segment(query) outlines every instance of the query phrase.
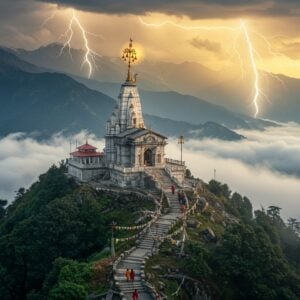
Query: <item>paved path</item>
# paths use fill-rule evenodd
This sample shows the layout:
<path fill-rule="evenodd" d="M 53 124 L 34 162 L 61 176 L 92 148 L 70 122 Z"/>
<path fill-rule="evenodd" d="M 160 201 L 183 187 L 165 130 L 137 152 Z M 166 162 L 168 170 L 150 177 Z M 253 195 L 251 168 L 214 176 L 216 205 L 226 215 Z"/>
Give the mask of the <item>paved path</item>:
<path fill-rule="evenodd" d="M 158 246 L 153 238 L 153 237 L 160 237 L 167 234 L 173 222 L 180 217 L 180 206 L 178 202 L 177 194 L 173 195 L 171 192 L 171 185 L 174 184 L 168 174 L 163 169 L 155 170 L 148 170 L 148 172 L 160 185 L 164 193 L 168 198 L 170 202 L 170 211 L 169 213 L 158 218 L 156 222 L 152 224 L 148 233 L 143 238 L 135 250 L 121 260 L 117 266 L 115 277 L 115 281 L 121 292 L 124 296 L 123 299 L 132 299 L 132 294 L 135 288 L 139 291 L 139 300 L 149 300 L 154 298 L 148 293 L 144 283 L 144 263 L 145 257 L 154 252 L 154 251 Z M 135 270 L 136 277 L 134 282 L 126 282 L 125 273 L 127 268 Z"/>

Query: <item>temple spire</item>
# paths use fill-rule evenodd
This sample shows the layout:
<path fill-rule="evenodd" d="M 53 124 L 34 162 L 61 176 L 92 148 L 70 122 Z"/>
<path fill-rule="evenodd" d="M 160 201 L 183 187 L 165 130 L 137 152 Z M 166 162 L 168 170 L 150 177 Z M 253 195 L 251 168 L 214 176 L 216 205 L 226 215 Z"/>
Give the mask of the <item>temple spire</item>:
<path fill-rule="evenodd" d="M 128 69 L 126 82 L 135 82 L 136 78 L 136 75 L 133 79 L 133 77 L 131 73 L 131 64 L 135 62 L 137 60 L 137 56 L 136 49 L 133 48 L 133 41 L 130 37 L 129 43 L 129 47 L 124 49 L 123 51 L 122 58 L 124 61 L 128 63 Z"/>

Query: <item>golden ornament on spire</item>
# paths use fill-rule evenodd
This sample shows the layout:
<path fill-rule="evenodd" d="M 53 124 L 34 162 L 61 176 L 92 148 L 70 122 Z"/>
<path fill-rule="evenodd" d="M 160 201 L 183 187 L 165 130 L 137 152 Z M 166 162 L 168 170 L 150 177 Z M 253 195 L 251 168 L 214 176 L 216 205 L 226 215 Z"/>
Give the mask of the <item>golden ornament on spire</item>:
<path fill-rule="evenodd" d="M 129 46 L 129 47 L 124 49 L 123 51 L 122 58 L 125 62 L 128 62 L 128 70 L 127 77 L 126 81 L 129 82 L 133 82 L 136 80 L 134 79 L 133 78 L 131 72 L 131 64 L 135 62 L 137 60 L 137 56 L 136 49 L 133 48 L 133 41 L 130 37 Z"/>

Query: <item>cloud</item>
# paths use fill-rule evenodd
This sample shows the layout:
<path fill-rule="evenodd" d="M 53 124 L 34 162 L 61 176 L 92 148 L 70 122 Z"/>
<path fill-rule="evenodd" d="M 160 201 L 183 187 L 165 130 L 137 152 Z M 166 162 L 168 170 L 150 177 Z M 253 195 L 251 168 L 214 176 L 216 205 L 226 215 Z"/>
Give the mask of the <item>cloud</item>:
<path fill-rule="evenodd" d="M 194 175 L 202 179 L 207 182 L 213 178 L 215 168 L 217 172 L 217 180 L 228 184 L 232 191 L 236 191 L 241 194 L 248 197 L 252 202 L 254 209 L 260 209 L 262 205 L 265 208 L 271 205 L 275 205 L 282 208 L 282 217 L 286 219 L 290 217 L 294 217 L 300 220 L 299 191 L 300 183 L 300 179 L 290 176 L 280 174 L 272 171 L 263 166 L 259 167 L 251 166 L 236 159 L 227 159 L 203 152 L 197 151 L 189 146 L 189 144 L 185 144 L 184 155 L 184 159 Z M 168 144 L 168 154 L 175 153 L 179 153 L 178 145 L 174 141 Z"/>
<path fill-rule="evenodd" d="M 267 168 L 273 171 L 283 173 L 300 177 L 300 129 L 299 125 L 294 124 L 291 124 L 280 127 L 273 127 L 269 128 L 264 131 L 241 130 L 237 131 L 248 139 L 229 143 L 225 141 L 206 139 L 208 140 L 196 141 L 194 140 L 186 142 L 189 148 L 196 152 L 206 153 L 211 156 L 220 157 L 226 159 L 235 159 L 251 166 Z"/>
<path fill-rule="evenodd" d="M 167 0 L 163 1 L 157 0 L 146 0 L 142 1 L 134 0 L 123 1 L 119 0 L 113 0 L 109 1 L 101 0 L 87 0 L 83 1 L 79 0 L 37 0 L 43 2 L 54 3 L 69 7 L 73 7 L 82 10 L 99 12 L 109 14 L 136 14 L 138 15 L 157 12 L 173 15 L 186 15 L 194 19 L 201 18 L 208 18 L 215 17 L 220 18 L 237 17 L 253 15 L 265 15 L 269 16 L 288 15 L 298 15 L 299 4 L 294 0 L 289 0 L 285 1 L 281 0 L 204 0 Z"/>
<path fill-rule="evenodd" d="M 208 182 L 213 176 L 213 170 L 217 169 L 217 179 L 229 185 L 233 191 L 236 191 L 250 198 L 255 208 L 259 209 L 262 204 L 265 208 L 272 204 L 283 208 L 282 212 L 283 218 L 294 217 L 300 219 L 299 196 L 300 178 L 290 174 L 300 174 L 300 126 L 289 124 L 279 128 L 271 128 L 265 131 L 243 131 L 242 133 L 248 137 L 247 141 L 233 142 L 226 142 L 215 140 L 187 140 L 184 146 L 183 158 L 194 175 Z M 67 157 L 70 149 L 70 139 L 57 134 L 45 142 L 38 142 L 31 137 L 19 134 L 11 134 L 0 140 L 0 198 L 13 199 L 15 191 L 21 186 L 28 188 L 33 182 L 37 180 L 39 175 L 47 170 L 52 164 L 56 164 Z M 180 151 L 177 140 L 170 139 L 167 148 L 167 156 L 175 159 L 180 157 Z M 104 146 L 104 140 L 96 140 L 93 136 L 89 138 L 90 143 L 102 150 Z M 71 138 L 73 149 L 77 138 L 79 144 L 84 141 L 85 131 Z"/>
<path fill-rule="evenodd" d="M 202 39 L 198 37 L 196 37 L 189 41 L 189 42 L 192 46 L 200 50 L 204 49 L 205 50 L 215 53 L 219 54 L 222 52 L 222 48 L 220 43 L 206 39 Z"/>
<path fill-rule="evenodd" d="M 12 200 L 16 190 L 22 187 L 28 188 L 33 182 L 37 180 L 39 175 L 43 173 L 53 164 L 58 164 L 63 159 L 67 158 L 70 148 L 70 139 L 64 137 L 60 135 L 54 135 L 49 141 L 43 142 L 39 142 L 32 138 L 20 133 L 15 133 L 7 136 L 0 140 L 0 198 Z M 77 135 L 72 137 L 73 149 L 75 146 L 75 140 L 83 142 L 85 139 L 85 131 Z M 90 142 L 102 150 L 104 144 L 99 141 L 95 141 L 93 136 L 88 139 L 92 141 Z"/>
<path fill-rule="evenodd" d="M 299 193 L 300 189 L 300 126 L 295 124 L 290 124 L 276 128 L 270 128 L 265 131 L 240 131 L 243 135 L 247 136 L 247 140 L 236 142 L 228 142 L 216 140 L 187 140 L 184 146 L 184 159 L 189 167 L 196 176 L 207 181 L 213 178 L 213 170 L 217 169 L 217 179 L 227 184 L 234 190 L 250 198 L 257 210 L 261 206 L 276 205 L 283 208 L 282 215 L 286 218 L 293 216 L 300 219 Z M 174 140 L 168 144 L 168 155 L 180 154 L 177 142 Z"/>
<path fill-rule="evenodd" d="M 300 59 L 300 42 L 283 42 L 281 43 L 280 52 L 284 54 L 288 57 L 296 60 Z"/>

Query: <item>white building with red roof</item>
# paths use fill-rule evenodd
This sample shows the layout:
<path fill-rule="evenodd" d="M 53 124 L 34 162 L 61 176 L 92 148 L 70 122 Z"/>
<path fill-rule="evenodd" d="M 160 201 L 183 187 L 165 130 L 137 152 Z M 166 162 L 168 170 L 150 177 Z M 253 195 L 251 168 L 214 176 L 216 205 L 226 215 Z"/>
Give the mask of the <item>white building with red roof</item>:
<path fill-rule="evenodd" d="M 98 152 L 96 147 L 90 145 L 87 140 L 86 143 L 76 148 L 76 151 L 70 153 L 70 158 L 68 161 L 68 173 L 82 181 L 88 181 L 102 174 L 103 174 L 105 168 L 104 153 L 102 152 Z"/>

